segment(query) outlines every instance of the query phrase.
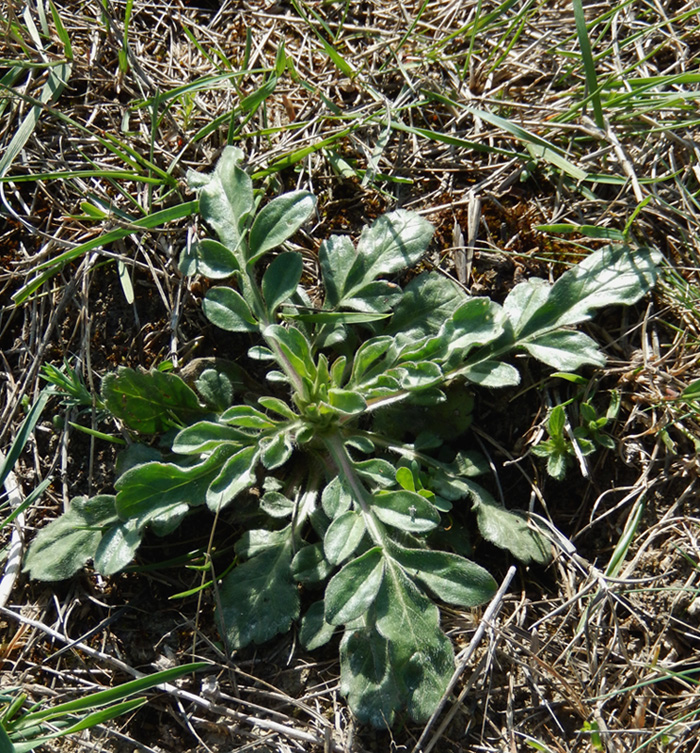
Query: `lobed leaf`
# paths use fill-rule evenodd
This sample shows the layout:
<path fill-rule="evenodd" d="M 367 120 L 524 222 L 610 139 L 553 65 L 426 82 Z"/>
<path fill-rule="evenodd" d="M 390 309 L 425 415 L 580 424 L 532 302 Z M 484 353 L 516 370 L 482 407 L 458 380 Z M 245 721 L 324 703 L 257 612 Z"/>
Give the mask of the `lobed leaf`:
<path fill-rule="evenodd" d="M 464 607 L 475 607 L 489 601 L 497 590 L 497 584 L 493 577 L 486 570 L 475 563 L 456 554 L 440 551 L 412 549 L 397 547 L 393 555 L 411 578 L 418 581 L 428 588 L 442 601 Z"/>
<path fill-rule="evenodd" d="M 292 539 L 288 534 L 278 545 L 264 550 L 251 559 L 237 566 L 223 579 L 219 589 L 220 608 L 218 614 L 224 636 L 232 649 L 242 648 L 251 643 L 262 643 L 281 633 L 288 631 L 293 620 L 298 619 L 300 608 L 297 587 L 291 573 L 292 553 Z"/>
<path fill-rule="evenodd" d="M 397 685 L 401 690 L 400 699 L 411 717 L 418 722 L 425 721 L 431 714 L 442 697 L 454 670 L 454 656 L 452 644 L 439 627 L 439 609 L 421 592 L 396 563 L 387 563 L 385 576 L 376 598 L 375 606 L 377 631 L 387 640 L 391 648 L 391 657 Z"/>
<path fill-rule="evenodd" d="M 188 424 L 204 415 L 206 411 L 200 404 L 194 391 L 177 375 L 154 370 L 148 372 L 121 367 L 114 373 L 105 375 L 102 382 L 102 397 L 108 410 L 116 417 L 120 419 L 130 428 L 145 434 L 159 433 L 178 425 Z"/>
<path fill-rule="evenodd" d="M 384 576 L 384 558 L 381 548 L 374 547 L 344 566 L 328 583 L 325 593 L 325 619 L 329 624 L 338 625 L 346 624 L 362 616 L 372 604 L 378 592 Z"/>
<path fill-rule="evenodd" d="M 90 558 L 94 557 L 102 536 L 102 527 L 119 522 L 116 513 L 114 495 L 99 495 L 93 498 L 77 497 L 71 500 L 68 510 L 39 531 L 28 549 L 24 569 L 33 578 L 46 581 L 56 581 L 68 578 L 82 568 Z"/>

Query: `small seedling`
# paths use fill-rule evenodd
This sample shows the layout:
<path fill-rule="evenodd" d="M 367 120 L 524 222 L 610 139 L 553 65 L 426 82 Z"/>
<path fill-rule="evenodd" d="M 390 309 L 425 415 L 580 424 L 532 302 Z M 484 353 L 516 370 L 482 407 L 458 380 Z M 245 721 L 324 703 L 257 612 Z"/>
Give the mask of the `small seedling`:
<path fill-rule="evenodd" d="M 615 440 L 603 431 L 606 427 L 618 414 L 620 403 L 619 393 L 613 393 L 610 404 L 605 416 L 599 417 L 594 407 L 588 401 L 582 401 L 578 406 L 579 424 L 570 434 L 567 425 L 567 413 L 564 405 L 557 405 L 551 411 L 547 420 L 548 439 L 541 441 L 531 449 L 534 455 L 547 459 L 546 471 L 555 480 L 563 480 L 577 452 L 582 456 L 590 455 L 600 447 L 611 450 L 615 449 Z"/>
<path fill-rule="evenodd" d="M 160 439 L 131 445 L 120 456 L 115 493 L 74 499 L 66 513 L 39 532 L 28 553 L 27 569 L 35 579 L 56 580 L 69 577 L 91 560 L 102 575 L 115 574 L 132 562 L 147 528 L 161 537 L 173 532 L 194 509 L 205 506 L 216 516 L 232 516 L 254 486 L 258 490 L 257 519 L 235 546 L 235 565 L 217 583 L 218 623 L 231 650 L 266 641 L 298 624 L 300 642 L 309 650 L 325 644 L 340 630 L 341 689 L 358 719 L 379 726 L 392 726 L 399 711 L 418 721 L 427 719 L 439 703 L 454 670 L 453 647 L 441 627 L 437 601 L 467 608 L 482 604 L 494 594 L 497 584 L 484 568 L 467 558 L 475 533 L 525 562 L 547 563 L 551 547 L 523 516 L 502 507 L 473 479 L 487 468 L 481 456 L 459 450 L 459 439 L 469 428 L 475 388 L 515 386 L 521 377 L 509 359 L 523 352 L 563 371 L 605 362 L 593 339 L 570 328 L 603 306 L 634 303 L 654 285 L 658 257 L 652 250 L 610 246 L 595 252 L 551 285 L 539 279 L 518 284 L 501 306 L 486 298 L 472 297 L 437 272 L 420 273 L 402 289 L 391 279 L 420 260 L 432 239 L 433 227 L 417 214 L 397 209 L 363 229 L 356 246 L 347 235 L 323 240 L 318 255 L 323 297 L 305 289 L 304 258 L 295 250 L 279 250 L 315 211 L 315 197 L 304 190 L 285 194 L 258 209 L 252 181 L 240 166 L 242 151 L 229 146 L 212 174 L 190 174 L 190 184 L 199 191 L 199 211 L 220 240 L 202 239 L 181 262 L 182 273 L 222 281 L 207 291 L 202 310 L 213 325 L 241 335 L 251 366 L 243 373 L 239 353 L 222 354 L 235 363 L 204 368 L 190 387 L 178 374 L 122 368 L 102 380 L 101 403 L 137 437 Z"/>

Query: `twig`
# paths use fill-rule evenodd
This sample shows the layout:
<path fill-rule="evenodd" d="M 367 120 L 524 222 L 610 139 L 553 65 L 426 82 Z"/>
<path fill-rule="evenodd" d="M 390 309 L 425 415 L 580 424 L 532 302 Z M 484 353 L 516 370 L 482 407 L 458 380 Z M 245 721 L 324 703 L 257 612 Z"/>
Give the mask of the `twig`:
<path fill-rule="evenodd" d="M 332 739 L 328 742 L 328 735 L 317 735 L 269 720 L 244 714 L 211 702 L 203 697 L 179 688 L 169 683 L 164 683 L 156 687 L 182 701 L 188 702 L 210 713 L 227 717 L 233 721 L 273 732 L 306 743 L 321 746 L 325 745 L 327 750 L 339 753 L 344 753 L 345 747 Z M 148 676 L 118 659 L 81 642 L 74 641 L 59 632 L 36 620 L 26 617 L 0 605 L 0 614 L 41 631 L 52 638 L 66 644 L 96 659 L 104 662 L 138 679 Z"/>
<path fill-rule="evenodd" d="M 24 513 L 20 513 L 13 522 L 13 527 L 4 574 L 0 583 L 0 606 L 5 607 L 18 576 L 22 559 L 24 543 L 23 530 L 25 523 Z M 22 491 L 14 472 L 10 471 L 5 479 L 4 486 L 8 498 L 10 509 L 15 510 L 22 502 Z M 0 466 L 4 461 L 4 455 L 0 452 Z"/>

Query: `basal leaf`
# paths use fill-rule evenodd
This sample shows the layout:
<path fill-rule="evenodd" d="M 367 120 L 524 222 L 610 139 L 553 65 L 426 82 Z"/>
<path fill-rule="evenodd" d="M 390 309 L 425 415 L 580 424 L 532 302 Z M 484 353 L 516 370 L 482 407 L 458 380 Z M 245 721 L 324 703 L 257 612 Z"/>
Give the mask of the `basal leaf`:
<path fill-rule="evenodd" d="M 223 445 L 228 444 L 237 447 L 250 442 L 250 434 L 236 427 L 210 421 L 199 421 L 178 433 L 173 441 L 172 447 L 175 452 L 185 454 L 198 454 L 211 451 Z"/>
<path fill-rule="evenodd" d="M 545 301 L 530 315 L 525 314 L 513 323 L 518 339 L 528 338 L 550 329 L 576 324 L 591 318 L 596 309 L 617 304 L 631 305 L 637 301 L 654 286 L 657 275 L 657 268 L 661 258 L 659 253 L 648 248 L 631 249 L 627 246 L 607 246 L 588 256 L 581 262 L 564 273 L 549 290 Z"/>
<path fill-rule="evenodd" d="M 220 415 L 220 419 L 223 423 L 242 428 L 254 430 L 256 432 L 274 428 L 276 423 L 265 414 L 252 406 L 240 404 L 230 407 Z"/>
<path fill-rule="evenodd" d="M 311 353 L 310 343 L 299 329 L 293 326 L 286 328 L 280 325 L 273 325 L 267 327 L 264 332 L 265 337 L 277 342 L 282 352 L 283 356 L 287 359 L 291 366 L 300 376 L 304 376 L 313 381 L 316 375 L 316 368 Z"/>
<path fill-rule="evenodd" d="M 442 601 L 459 606 L 468 607 L 478 606 L 490 600 L 497 589 L 497 583 L 488 571 L 473 562 L 456 554 L 438 551 L 401 548 L 397 547 L 394 556 L 412 579 L 417 580 L 432 591 Z"/>
<path fill-rule="evenodd" d="M 348 286 L 351 288 L 373 280 L 380 276 L 399 272 L 418 262 L 426 251 L 434 232 L 433 225 L 415 213 L 399 209 L 378 217 L 371 226 L 362 231 L 357 247 L 356 259 L 348 275 Z"/>
<path fill-rule="evenodd" d="M 292 561 L 292 572 L 294 579 L 301 583 L 316 583 L 324 581 L 330 574 L 333 569 L 331 565 L 324 556 L 323 546 L 319 543 L 304 546 L 297 552 Z"/>
<path fill-rule="evenodd" d="M 359 461 L 355 463 L 355 468 L 358 474 L 378 487 L 382 488 L 394 485 L 396 474 L 396 467 L 391 463 L 381 458 L 371 458 L 364 461 Z M 371 452 L 373 448 L 367 448 Z"/>
<path fill-rule="evenodd" d="M 504 362 L 493 360 L 484 360 L 471 366 L 465 367 L 458 370 L 459 375 L 463 377 L 470 382 L 486 387 L 494 388 L 499 387 L 517 386 L 520 382 L 520 375 L 517 369 L 513 366 Z"/>
<path fill-rule="evenodd" d="M 303 267 L 302 255 L 297 252 L 285 252 L 278 255 L 268 267 L 262 279 L 262 292 L 269 312 L 271 316 L 278 306 L 294 294 L 301 278 Z"/>
<path fill-rule="evenodd" d="M 299 631 L 299 639 L 302 645 L 308 650 L 313 650 L 322 646 L 329 642 L 335 632 L 336 627 L 326 622 L 324 616 L 324 603 L 322 599 L 311 605 L 302 618 Z"/>
<path fill-rule="evenodd" d="M 261 509 L 273 518 L 280 518 L 291 517 L 294 511 L 295 506 L 293 501 L 281 493 L 276 491 L 267 491 L 260 500 L 260 505 Z"/>
<path fill-rule="evenodd" d="M 334 519 L 329 526 L 324 537 L 323 545 L 326 557 L 331 563 L 336 565 L 340 564 L 355 552 L 363 537 L 366 529 L 363 515 L 357 511 L 348 510 Z"/>
<path fill-rule="evenodd" d="M 254 529 L 247 530 L 236 543 L 234 547 L 236 554 L 243 559 L 251 559 L 264 551 L 281 547 L 289 538 L 292 530 L 288 526 L 280 530 Z"/>
<path fill-rule="evenodd" d="M 384 559 L 382 551 L 379 547 L 375 547 L 347 564 L 329 581 L 325 593 L 325 619 L 329 624 L 340 625 L 348 623 L 363 615 L 369 608 L 375 599 L 384 575 Z"/>
<path fill-rule="evenodd" d="M 388 336 L 381 336 L 369 339 L 362 343 L 354 355 L 352 369 L 349 384 L 358 385 L 369 369 L 376 365 L 378 361 L 387 351 L 394 339 Z"/>
<path fill-rule="evenodd" d="M 335 388 L 328 389 L 328 402 L 335 410 L 346 415 L 351 415 L 361 413 L 367 409 L 367 405 L 362 395 L 354 391 L 345 389 Z"/>
<path fill-rule="evenodd" d="M 249 239 L 249 263 L 253 263 L 268 251 L 280 245 L 289 238 L 307 221 L 314 210 L 316 203 L 315 197 L 307 191 L 296 191 L 278 196 L 267 204 L 257 215 L 251 229 Z"/>
<path fill-rule="evenodd" d="M 192 249 L 196 263 L 196 272 L 211 279 L 225 279 L 241 271 L 236 254 L 227 246 L 212 239 L 202 239 L 195 244 Z"/>
<path fill-rule="evenodd" d="M 208 406 L 218 411 L 223 411 L 232 404 L 234 393 L 234 386 L 229 375 L 224 372 L 217 369 L 211 368 L 203 371 L 195 383 L 195 387 Z"/>
<path fill-rule="evenodd" d="M 293 620 L 298 619 L 300 608 L 297 587 L 291 573 L 292 551 L 291 536 L 287 536 L 278 546 L 264 550 L 250 560 L 236 566 L 222 581 L 219 590 L 221 608 L 218 615 L 226 640 L 232 649 L 242 648 L 251 643 L 262 643 L 281 633 L 288 631 Z"/>
<path fill-rule="evenodd" d="M 384 331 L 388 334 L 404 334 L 408 341 L 414 341 L 422 337 L 436 335 L 443 325 L 466 298 L 466 293 L 457 285 L 443 276 L 430 273 L 423 273 L 412 280 L 405 286 L 400 303 L 395 307 L 393 315 Z"/>
<path fill-rule="evenodd" d="M 395 562 L 387 563 L 385 576 L 376 598 L 375 607 L 377 631 L 388 641 L 391 648 L 392 667 L 396 677 L 395 681 L 401 690 L 401 700 L 414 720 L 418 722 L 425 721 L 431 714 L 442 697 L 454 670 L 454 654 L 450 641 L 440 629 L 438 609 L 414 584 Z"/>
<path fill-rule="evenodd" d="M 137 519 L 144 525 L 168 511 L 180 510 L 182 505 L 189 506 L 198 506 L 205 502 L 207 490 L 210 484 L 218 474 L 232 450 L 225 447 L 218 450 L 202 462 L 189 466 L 181 466 L 173 463 L 151 462 L 132 468 L 118 478 L 115 485 L 117 491 L 117 512 L 122 520 Z"/>
<path fill-rule="evenodd" d="M 370 724 L 378 728 L 387 728 L 392 726 L 396 713 L 402 706 L 401 687 L 395 676 L 394 663 L 390 642 L 375 630 L 372 627 L 346 631 L 340 645 L 341 678 L 340 683 L 341 693 L 345 696 L 353 713 L 361 722 Z"/>
<path fill-rule="evenodd" d="M 247 302 L 237 291 L 227 287 L 215 287 L 208 290 L 202 303 L 202 307 L 205 315 L 210 322 L 224 330 L 234 332 L 257 332 L 260 324 L 253 314 Z"/>
<path fill-rule="evenodd" d="M 188 181 L 192 187 L 199 190 L 199 209 L 206 222 L 215 230 L 221 241 L 233 251 L 238 251 L 241 245 L 242 233 L 248 218 L 253 209 L 253 190 L 251 178 L 238 166 L 243 157 L 243 152 L 235 147 L 229 146 L 224 149 L 213 173 L 207 175 L 190 171 L 188 175 Z M 242 260 L 243 254 L 238 257 Z"/>
<path fill-rule="evenodd" d="M 133 559 L 142 539 L 142 532 L 137 525 L 134 519 L 118 525 L 114 525 L 105 532 L 101 539 L 94 556 L 96 571 L 105 576 L 110 576 L 119 572 L 130 563 Z"/>
<path fill-rule="evenodd" d="M 389 311 L 398 304 L 402 297 L 402 290 L 397 284 L 385 281 L 374 281 L 352 289 L 341 301 L 342 306 L 362 312 L 374 314 L 382 314 Z"/>
<path fill-rule="evenodd" d="M 194 391 L 177 375 L 154 370 L 147 372 L 121 367 L 114 373 L 105 375 L 102 382 L 102 396 L 106 406 L 112 414 L 123 421 L 130 428 L 145 434 L 152 434 L 164 431 L 172 427 L 189 423 L 204 415 L 206 411 L 200 404 Z"/>
<path fill-rule="evenodd" d="M 292 454 L 294 449 L 294 445 L 290 434 L 287 430 L 283 430 L 268 436 L 264 437 L 259 440 L 260 458 L 263 466 L 269 470 L 272 470 L 279 467 L 288 461 Z"/>
<path fill-rule="evenodd" d="M 255 470 L 259 457 L 259 451 L 257 447 L 247 447 L 237 452 L 226 461 L 218 476 L 212 481 L 206 493 L 206 503 L 210 510 L 216 512 L 229 503 L 239 494 L 255 482 Z"/>
<path fill-rule="evenodd" d="M 343 513 L 351 507 L 352 503 L 352 496 L 339 476 L 335 476 L 325 487 L 321 496 L 322 506 L 325 513 L 331 520 Z"/>
<path fill-rule="evenodd" d="M 561 330 L 546 333 L 523 343 L 523 348 L 535 358 L 558 370 L 565 371 L 573 371 L 585 365 L 591 365 L 601 367 L 605 365 L 605 358 L 596 343 L 589 337 L 582 333 L 566 330 Z"/>
<path fill-rule="evenodd" d="M 115 498 L 110 495 L 100 495 L 92 498 L 77 497 L 72 500 L 67 511 L 39 531 L 29 547 L 26 557 L 24 569 L 33 578 L 46 581 L 56 581 L 68 578 L 78 571 L 94 556 L 101 539 L 103 527 L 118 523 L 115 507 Z"/>
<path fill-rule="evenodd" d="M 373 495 L 371 509 L 382 522 L 403 531 L 408 531 L 418 533 L 430 531 L 440 523 L 440 515 L 436 508 L 423 496 L 405 490 L 403 491 L 379 492 Z"/>
<path fill-rule="evenodd" d="M 347 283 L 347 277 L 355 260 L 356 252 L 352 242 L 347 236 L 334 235 L 322 242 L 319 251 L 319 260 L 325 291 L 325 308 L 334 308 L 338 307 L 346 289 Z"/>
<path fill-rule="evenodd" d="M 472 482 L 468 482 L 472 490 L 475 511 L 480 532 L 485 539 L 499 547 L 508 550 L 517 558 L 526 564 L 533 561 L 544 565 L 551 560 L 551 549 L 546 539 L 529 527 L 526 520 L 522 515 L 504 508 L 497 503 L 486 490 Z"/>

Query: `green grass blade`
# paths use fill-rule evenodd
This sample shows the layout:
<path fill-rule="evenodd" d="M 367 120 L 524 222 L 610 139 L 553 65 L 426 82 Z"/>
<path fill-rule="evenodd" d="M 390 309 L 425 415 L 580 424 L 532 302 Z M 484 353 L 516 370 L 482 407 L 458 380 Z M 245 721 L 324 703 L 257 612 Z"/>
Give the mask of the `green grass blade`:
<path fill-rule="evenodd" d="M 37 266 L 37 268 L 45 270 L 33 278 L 14 294 L 13 299 L 16 304 L 21 304 L 66 264 L 91 250 L 107 245 L 130 235 L 142 229 L 151 229 L 175 220 L 190 216 L 198 210 L 198 201 L 191 201 L 153 213 L 144 218 L 135 221 L 127 227 L 118 228 L 68 250 L 57 257 Z"/>
<path fill-rule="evenodd" d="M 601 130 L 605 130 L 605 121 L 603 113 L 595 66 L 586 24 L 582 0 L 572 0 L 576 26 L 584 69 L 588 93 L 593 106 L 595 123 Z"/>
<path fill-rule="evenodd" d="M 44 389 L 40 393 L 35 403 L 30 409 L 16 434 L 8 453 L 0 464 L 0 486 L 4 483 L 6 479 L 24 448 L 42 413 L 50 396 L 48 389 Z"/>
<path fill-rule="evenodd" d="M 37 104 L 33 106 L 24 119 L 12 138 L 0 160 L 0 177 L 5 175 L 11 164 L 22 150 L 35 129 L 42 111 L 42 106 L 59 98 L 71 74 L 72 68 L 71 63 L 63 63 L 50 69 L 47 82 L 42 87 Z"/>
<path fill-rule="evenodd" d="M 137 693 L 171 682 L 183 676 L 208 666 L 207 662 L 195 662 L 171 668 L 101 691 L 58 705 L 49 709 L 28 714 L 22 717 L 22 723 L 36 723 L 55 718 L 60 715 L 90 710 L 100 706 L 117 702 Z"/>

